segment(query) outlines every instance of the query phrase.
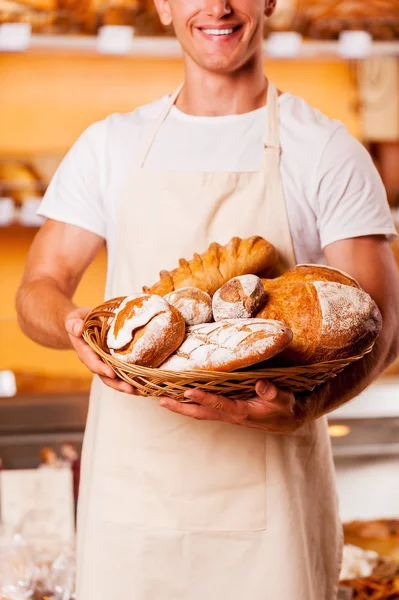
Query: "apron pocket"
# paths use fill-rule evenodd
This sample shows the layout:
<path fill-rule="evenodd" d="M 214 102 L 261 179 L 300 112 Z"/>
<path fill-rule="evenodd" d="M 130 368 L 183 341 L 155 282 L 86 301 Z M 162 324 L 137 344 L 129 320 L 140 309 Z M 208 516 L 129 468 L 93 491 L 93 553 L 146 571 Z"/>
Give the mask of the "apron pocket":
<path fill-rule="evenodd" d="M 257 430 L 213 422 L 198 421 L 160 409 L 155 399 L 133 397 L 108 389 L 101 394 L 101 405 L 93 479 L 94 510 L 98 517 L 107 521 L 140 527 L 153 527 L 191 531 L 199 530 L 216 531 L 239 531 L 262 530 L 266 528 L 266 433 Z"/>

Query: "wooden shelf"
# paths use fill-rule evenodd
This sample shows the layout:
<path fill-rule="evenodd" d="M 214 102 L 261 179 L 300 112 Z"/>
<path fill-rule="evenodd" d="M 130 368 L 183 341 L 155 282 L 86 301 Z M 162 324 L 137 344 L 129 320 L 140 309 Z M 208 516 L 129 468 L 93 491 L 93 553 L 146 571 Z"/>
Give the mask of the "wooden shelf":
<path fill-rule="evenodd" d="M 101 55 L 97 48 L 97 36 L 39 35 L 32 35 L 29 49 L 25 50 L 26 53 L 63 53 L 83 55 Z M 180 44 L 175 38 L 163 37 L 136 37 L 133 41 L 132 49 L 121 57 L 178 58 L 182 56 Z M 335 41 L 303 41 L 296 56 L 282 57 L 270 54 L 267 39 L 264 43 L 265 57 L 282 60 L 304 59 L 309 60 L 346 60 L 339 54 L 339 43 Z M 373 42 L 371 52 L 371 56 L 399 56 L 399 41 L 391 42 Z M 0 53 L 10 51 L 0 49 Z"/>

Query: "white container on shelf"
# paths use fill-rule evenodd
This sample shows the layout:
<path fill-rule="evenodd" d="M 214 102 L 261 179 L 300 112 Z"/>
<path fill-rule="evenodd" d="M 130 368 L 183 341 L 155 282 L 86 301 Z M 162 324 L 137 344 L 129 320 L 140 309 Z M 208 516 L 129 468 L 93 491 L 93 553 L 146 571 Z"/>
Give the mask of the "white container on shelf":
<path fill-rule="evenodd" d="M 11 397 L 15 396 L 17 391 L 15 375 L 14 375 L 13 371 L 7 370 L 2 370 L 0 373 L 0 397 Z"/>
<path fill-rule="evenodd" d="M 0 197 L 0 226 L 7 226 L 11 225 L 14 221 L 15 217 L 15 205 L 13 199 L 8 197 Z"/>
<path fill-rule="evenodd" d="M 21 225 L 29 227 L 39 227 L 45 222 L 45 218 L 41 216 L 37 215 L 37 211 L 41 202 L 41 197 L 32 197 L 25 200 L 21 208 L 18 216 L 18 220 Z"/>
<path fill-rule="evenodd" d="M 296 57 L 300 54 L 302 43 L 302 36 L 296 32 L 289 31 L 285 32 L 278 32 L 270 34 L 266 43 L 267 52 L 271 57 L 287 58 Z"/>
<path fill-rule="evenodd" d="M 31 25 L 27 23 L 4 23 L 0 25 L 0 51 L 25 51 L 30 47 L 31 39 Z"/>
<path fill-rule="evenodd" d="M 338 53 L 343 57 L 351 59 L 362 59 L 371 55 L 373 42 L 371 35 L 368 32 L 359 30 L 360 31 L 342 31 L 339 36 L 338 49 Z"/>
<path fill-rule="evenodd" d="M 97 49 L 100 53 L 111 54 L 129 54 L 133 47 L 134 29 L 129 26 L 125 26 L 105 25 L 99 29 L 97 37 Z"/>

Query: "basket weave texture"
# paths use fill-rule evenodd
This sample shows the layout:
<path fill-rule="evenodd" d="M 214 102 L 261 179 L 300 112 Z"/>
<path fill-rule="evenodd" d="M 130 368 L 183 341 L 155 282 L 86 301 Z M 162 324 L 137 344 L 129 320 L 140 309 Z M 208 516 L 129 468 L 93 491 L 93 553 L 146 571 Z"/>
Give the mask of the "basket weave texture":
<path fill-rule="evenodd" d="M 157 397 L 162 396 L 169 396 L 181 401 L 187 401 L 184 397 L 184 392 L 189 389 L 199 388 L 212 393 L 225 395 L 235 399 L 248 399 L 254 396 L 254 385 L 260 379 L 267 379 L 272 381 L 280 387 L 288 388 L 295 392 L 311 391 L 316 387 L 324 383 L 341 372 L 350 364 L 360 359 L 367 353 L 371 351 L 372 345 L 362 354 L 348 358 L 323 362 L 311 365 L 230 372 L 231 373 L 201 370 L 181 372 L 149 368 L 127 363 L 118 359 L 111 355 L 106 343 L 107 334 L 112 318 L 125 297 L 119 297 L 108 301 L 100 305 L 89 313 L 86 318 L 83 336 L 85 340 L 104 362 L 110 366 L 121 379 L 133 385 L 140 395 Z"/>

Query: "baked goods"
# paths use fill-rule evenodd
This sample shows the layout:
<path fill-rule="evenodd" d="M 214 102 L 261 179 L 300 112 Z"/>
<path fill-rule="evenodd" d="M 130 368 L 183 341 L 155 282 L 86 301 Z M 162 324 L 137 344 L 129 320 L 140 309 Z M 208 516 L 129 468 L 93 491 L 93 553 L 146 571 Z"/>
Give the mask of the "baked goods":
<path fill-rule="evenodd" d="M 147 367 L 156 368 L 171 354 L 179 347 L 184 338 L 185 330 L 185 323 L 181 313 L 160 296 L 140 294 L 125 298 L 116 311 L 107 334 L 107 344 L 112 355 L 123 361 Z"/>
<path fill-rule="evenodd" d="M 265 303 L 266 299 L 266 294 L 261 279 L 255 275 L 248 274 L 233 278 L 216 291 L 212 300 L 212 305 L 214 320 L 218 321 L 225 319 L 252 318 L 260 310 Z"/>
<path fill-rule="evenodd" d="M 302 281 L 329 281 L 360 288 L 360 286 L 356 280 L 342 271 L 332 267 L 320 265 L 308 264 L 301 264 L 290 270 L 285 273 L 285 282 Z"/>
<path fill-rule="evenodd" d="M 320 277 L 329 277 L 333 280 L 318 280 L 318 267 L 312 266 L 312 279 L 307 278 L 311 270 L 298 267 L 275 279 L 262 279 L 263 284 L 268 297 L 265 306 L 257 313 L 258 318 L 275 319 L 283 322 L 293 331 L 293 340 L 281 357 L 285 364 L 301 365 L 354 356 L 363 352 L 375 339 L 381 331 L 382 324 L 380 312 L 371 297 L 365 292 L 350 278 L 351 286 L 334 281 L 346 276 L 338 271 L 324 267 L 320 267 Z"/>
<path fill-rule="evenodd" d="M 343 526 L 345 542 L 366 549 L 373 550 L 382 555 L 389 556 L 399 562 L 399 519 L 379 519 L 377 520 L 369 520 L 363 521 L 359 520 L 346 523 Z"/>
<path fill-rule="evenodd" d="M 235 236 L 227 245 L 223 246 L 213 242 L 203 254 L 194 254 L 193 260 L 180 259 L 178 268 L 171 271 L 160 271 L 160 281 L 150 287 L 143 287 L 143 292 L 157 294 L 163 296 L 179 288 L 186 287 L 196 287 L 212 295 L 225 283 L 235 276 L 247 274 L 255 274 L 266 271 L 265 275 L 271 273 L 277 264 L 277 252 L 273 245 L 257 235 L 243 240 Z"/>
<path fill-rule="evenodd" d="M 399 35 L 399 10 L 397 4 L 394 0 L 369 0 L 365 2 L 361 0 L 315 0 L 302 0 L 300 6 L 295 25 L 299 32 L 308 37 L 322 39 L 337 39 L 342 31 L 355 30 L 367 31 L 376 40 L 388 40 L 397 39 Z"/>
<path fill-rule="evenodd" d="M 185 340 L 178 350 L 163 363 L 160 368 L 166 370 L 184 371 L 189 370 L 203 370 L 229 372 L 249 366 L 268 359 L 281 351 L 288 345 L 292 338 L 292 334 L 289 328 L 277 321 L 260 319 L 237 319 L 193 326 L 188 328 Z"/>
<path fill-rule="evenodd" d="M 181 288 L 166 295 L 165 298 L 169 304 L 175 307 L 182 315 L 185 321 L 186 325 L 195 325 L 208 322 L 212 320 L 212 299 L 207 293 L 197 288 L 191 287 L 184 288 Z"/>

